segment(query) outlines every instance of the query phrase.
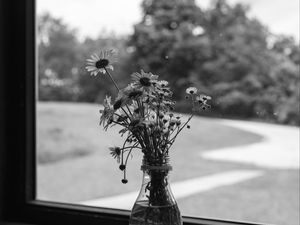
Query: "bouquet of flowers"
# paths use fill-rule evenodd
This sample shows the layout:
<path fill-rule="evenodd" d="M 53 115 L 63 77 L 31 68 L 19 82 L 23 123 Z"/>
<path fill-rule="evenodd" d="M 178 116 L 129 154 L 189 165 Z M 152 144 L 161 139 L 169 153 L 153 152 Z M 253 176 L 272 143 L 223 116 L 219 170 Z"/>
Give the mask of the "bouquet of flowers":
<path fill-rule="evenodd" d="M 100 73 L 107 74 L 118 91 L 116 98 L 112 99 L 112 96 L 106 96 L 103 103 L 104 109 L 100 110 L 101 116 L 99 125 L 103 125 L 105 130 L 115 125 L 119 125 L 121 128 L 119 132 L 125 139 L 123 145 L 110 148 L 110 154 L 118 161 L 120 170 L 125 173 L 121 183 L 127 183 L 126 174 L 126 168 L 130 154 L 135 150 L 140 150 L 144 155 L 144 164 L 151 166 L 160 166 L 168 164 L 169 158 L 169 150 L 174 143 L 178 135 L 185 127 L 190 128 L 189 122 L 197 111 L 209 109 L 210 105 L 207 103 L 212 97 L 203 94 L 199 94 L 197 88 L 193 87 L 186 88 L 186 100 L 190 101 L 192 108 L 192 113 L 186 121 L 182 121 L 182 117 L 173 112 L 175 103 L 172 99 L 172 93 L 167 81 L 158 79 L 158 75 L 141 71 L 140 73 L 136 72 L 131 75 L 132 81 L 125 88 L 120 89 L 109 70 L 113 70 L 113 65 L 116 61 L 116 56 L 113 50 L 100 51 L 100 54 L 93 54 L 90 59 L 87 59 L 87 63 L 86 70 L 95 76 Z"/>

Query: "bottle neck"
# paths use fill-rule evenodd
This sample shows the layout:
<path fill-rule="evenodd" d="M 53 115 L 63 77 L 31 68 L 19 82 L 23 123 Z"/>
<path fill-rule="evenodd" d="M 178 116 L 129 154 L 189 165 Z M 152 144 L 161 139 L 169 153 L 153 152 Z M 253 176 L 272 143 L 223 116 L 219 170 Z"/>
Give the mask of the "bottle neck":
<path fill-rule="evenodd" d="M 172 170 L 172 166 L 168 165 L 168 164 L 160 166 L 152 166 L 143 164 L 141 167 L 141 170 L 146 171 L 163 171 L 168 172 Z"/>
<path fill-rule="evenodd" d="M 142 165 L 143 175 L 142 192 L 146 192 L 145 193 L 148 197 L 149 204 L 153 206 L 158 206 L 162 205 L 171 204 L 170 202 L 174 202 L 170 192 L 169 175 L 169 171 L 171 170 L 171 166 L 169 165 L 156 166 Z"/>
<path fill-rule="evenodd" d="M 144 155 L 142 162 L 141 170 L 172 170 L 172 168 L 170 164 L 169 163 L 169 157 L 167 156 L 165 156 L 161 158 L 157 158 L 153 159 L 154 158 L 147 157 Z"/>
<path fill-rule="evenodd" d="M 169 171 L 173 170 L 172 169 L 172 167 L 168 164 L 158 166 L 156 165 L 147 165 L 143 164 L 140 169 L 144 172 L 143 173 L 144 180 L 155 180 L 162 183 L 167 182 L 164 180 L 167 180 L 169 175 Z"/>

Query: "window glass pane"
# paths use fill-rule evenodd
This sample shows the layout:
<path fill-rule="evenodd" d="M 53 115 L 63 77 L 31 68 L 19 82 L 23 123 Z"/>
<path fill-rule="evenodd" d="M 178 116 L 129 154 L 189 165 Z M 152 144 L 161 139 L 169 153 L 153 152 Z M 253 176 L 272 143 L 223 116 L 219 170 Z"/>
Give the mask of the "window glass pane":
<path fill-rule="evenodd" d="M 199 112 L 189 124 L 191 129 L 184 129 L 170 150 L 172 170 L 170 175 L 171 187 L 183 215 L 189 215 L 206 218 L 288 225 L 299 225 L 299 19 L 299 0 L 282 1 L 218 0 L 214 1 L 172 0 L 132 0 L 128 1 L 68 0 L 37 0 L 38 89 L 37 116 L 37 198 L 42 200 L 99 206 L 130 210 L 135 200 L 142 181 L 141 161 L 142 153 L 135 151 L 127 166 L 127 184 L 122 184 L 123 174 L 116 159 L 110 156 L 109 147 L 120 146 L 125 141 L 119 134 L 120 127 L 116 126 L 106 131 L 99 124 L 103 100 L 107 94 L 116 96 L 117 92 L 108 75 L 100 73 L 92 77 L 85 69 L 87 58 L 103 49 L 113 48 L 118 51 L 118 60 L 114 65 L 113 76 L 120 87 L 125 87 L 131 79 L 130 75 L 143 69 L 158 75 L 169 82 L 176 102 L 175 111 L 187 117 L 191 110 L 185 99 L 185 88 L 195 86 L 199 91 L 212 97 L 211 110 Z"/>

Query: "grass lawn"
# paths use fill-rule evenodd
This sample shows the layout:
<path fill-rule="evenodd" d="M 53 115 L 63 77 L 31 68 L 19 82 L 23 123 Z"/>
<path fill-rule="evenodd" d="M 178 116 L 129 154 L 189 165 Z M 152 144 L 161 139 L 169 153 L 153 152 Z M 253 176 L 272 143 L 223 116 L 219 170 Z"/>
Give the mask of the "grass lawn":
<path fill-rule="evenodd" d="M 48 200 L 74 203 L 97 198 L 116 195 L 139 189 L 142 175 L 140 170 L 141 154 L 135 154 L 128 167 L 128 175 L 129 183 L 124 185 L 120 182 L 122 175 L 117 163 L 109 156 L 108 147 L 120 144 L 123 140 L 119 137 L 117 128 L 105 132 L 98 126 L 99 116 L 99 108 L 96 104 L 60 103 L 38 103 L 37 123 L 38 133 L 38 176 L 37 180 L 38 198 Z M 171 162 L 174 168 L 170 177 L 172 182 L 233 170 L 244 169 L 264 170 L 264 176 L 234 185 L 219 188 L 178 200 L 179 205 L 183 213 L 197 216 L 272 223 L 274 224 L 299 225 L 299 170 L 270 170 L 244 164 L 208 161 L 199 157 L 199 152 L 231 146 L 241 146 L 261 141 L 262 137 L 256 134 L 223 125 L 217 119 L 199 118 L 192 120 L 191 129 L 183 131 L 172 148 L 171 157 Z"/>
<path fill-rule="evenodd" d="M 101 154 L 106 157 L 108 154 L 107 148 L 123 142 L 118 133 L 119 129 L 117 127 L 110 129 L 106 132 L 98 125 L 100 116 L 99 111 L 100 107 L 94 104 L 56 103 L 40 103 L 37 105 L 38 117 L 37 123 L 38 131 L 38 160 L 39 164 L 49 163 L 86 155 L 96 152 Z M 260 141 L 262 137 L 256 134 L 219 124 L 219 122 L 213 119 L 199 118 L 192 120 L 190 130 L 186 129 L 177 139 L 174 147 L 180 151 L 180 149 L 193 148 L 197 148 L 197 150 L 208 150 L 231 146 L 235 146 L 244 145 Z"/>

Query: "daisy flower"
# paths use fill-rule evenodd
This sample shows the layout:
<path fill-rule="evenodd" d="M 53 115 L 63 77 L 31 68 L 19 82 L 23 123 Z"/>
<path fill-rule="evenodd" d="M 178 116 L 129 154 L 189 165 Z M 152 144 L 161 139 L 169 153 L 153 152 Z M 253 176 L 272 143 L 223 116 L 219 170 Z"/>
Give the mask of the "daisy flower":
<path fill-rule="evenodd" d="M 89 73 L 90 72 L 92 76 L 93 75 L 96 76 L 99 72 L 104 74 L 106 73 L 106 69 L 110 69 L 113 70 L 113 68 L 112 63 L 116 62 L 116 56 L 114 50 L 104 50 L 106 51 L 101 51 L 99 55 L 97 54 L 95 54 L 91 55 L 91 58 L 86 60 L 87 62 L 87 66 L 85 67 Z"/>
<path fill-rule="evenodd" d="M 196 90 L 198 89 L 194 87 L 190 87 L 186 89 L 186 93 L 189 94 L 196 94 L 198 90 Z"/>
<path fill-rule="evenodd" d="M 210 108 L 212 107 L 208 104 L 207 103 L 208 100 L 211 100 L 211 97 L 206 95 L 200 94 L 202 95 L 197 96 L 196 98 L 196 102 L 198 102 L 202 110 L 205 110 Z"/>
<path fill-rule="evenodd" d="M 125 88 L 119 92 L 119 97 L 121 97 L 126 98 L 124 97 L 131 99 L 135 99 L 140 97 L 143 96 L 144 93 L 142 89 L 137 88 L 135 85 L 131 84 L 129 85 Z"/>
<path fill-rule="evenodd" d="M 158 81 L 157 83 L 160 87 L 164 88 L 168 86 L 168 81 L 162 80 Z"/>
<path fill-rule="evenodd" d="M 200 95 L 196 97 L 196 101 L 198 101 L 200 103 L 205 103 L 209 100 L 211 100 L 211 97 L 206 95 L 200 94 L 202 95 Z"/>
<path fill-rule="evenodd" d="M 152 84 L 157 81 L 158 76 L 151 73 L 147 73 L 142 70 L 141 69 L 141 73 L 137 73 L 137 72 L 132 74 L 131 76 L 133 81 L 137 88 L 140 88 L 148 90 L 152 88 L 151 87 L 153 88 Z"/>
<path fill-rule="evenodd" d="M 125 103 L 125 99 L 123 98 L 120 98 L 116 99 L 116 100 L 113 106 L 113 109 L 116 110 L 120 109 L 124 104 Z"/>

